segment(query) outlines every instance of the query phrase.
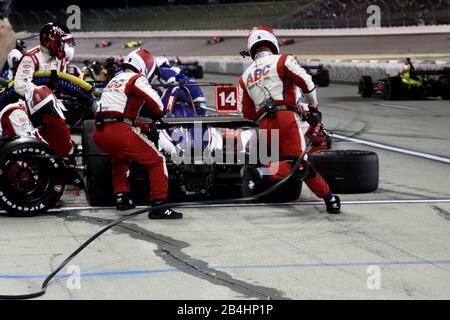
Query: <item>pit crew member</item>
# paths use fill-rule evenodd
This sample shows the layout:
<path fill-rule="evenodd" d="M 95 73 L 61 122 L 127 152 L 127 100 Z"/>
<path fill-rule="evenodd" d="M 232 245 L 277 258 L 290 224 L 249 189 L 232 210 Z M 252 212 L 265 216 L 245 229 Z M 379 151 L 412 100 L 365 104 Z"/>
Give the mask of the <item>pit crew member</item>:
<path fill-rule="evenodd" d="M 154 142 L 150 141 L 146 134 L 147 128 L 136 122 L 137 116 L 144 105 L 151 110 L 152 117 L 156 120 L 161 119 L 163 105 L 157 93 L 152 88 L 149 81 L 155 70 L 156 66 L 153 55 L 145 49 L 141 48 L 131 52 L 125 59 L 123 66 L 124 71 L 111 80 L 105 88 L 96 113 L 96 124 L 93 134 L 94 139 L 98 146 L 112 157 L 112 164 L 114 191 L 116 198 L 116 206 L 118 210 L 125 211 L 135 207 L 130 197 L 127 176 L 130 159 L 145 166 L 148 170 L 150 185 L 150 202 L 153 207 L 166 203 L 168 191 L 168 174 L 164 156 L 160 154 Z M 157 210 L 149 213 L 149 219 L 182 219 L 182 214 L 170 209 L 165 210 Z"/>
<path fill-rule="evenodd" d="M 257 122 L 260 128 L 267 130 L 266 141 L 270 144 L 271 130 L 279 130 L 279 153 L 282 160 L 296 160 L 302 155 L 306 147 L 305 139 L 301 130 L 301 118 L 296 103 L 296 87 L 300 88 L 309 106 L 309 110 L 312 115 L 320 116 L 315 87 L 310 75 L 301 67 L 293 56 L 279 53 L 279 45 L 276 37 L 270 28 L 263 26 L 253 28 L 248 35 L 247 47 L 253 62 L 240 78 L 240 99 L 239 107 L 244 117 Z M 328 213 L 340 213 L 340 198 L 331 193 L 328 185 L 322 177 L 312 168 L 309 159 L 303 163 L 303 170 L 309 170 L 305 182 L 317 197 L 324 199 Z M 282 179 L 276 175 L 288 171 L 285 167 L 289 162 L 281 161 L 280 171 L 272 173 L 271 179 Z"/>
<path fill-rule="evenodd" d="M 40 45 L 26 52 L 23 57 L 18 66 L 14 84 L 14 88 L 17 93 L 27 100 L 31 95 L 36 86 L 32 81 L 34 72 L 48 70 L 66 72 L 66 44 L 71 46 L 74 44 L 72 35 L 66 26 L 56 23 L 48 23 L 40 30 Z M 43 115 L 40 132 L 42 136 L 50 145 L 57 154 L 65 156 L 69 154 L 73 147 L 69 130 L 66 125 L 65 119 L 63 113 L 65 109 L 60 102 L 55 108 L 59 108 L 57 113 L 50 112 Z"/>

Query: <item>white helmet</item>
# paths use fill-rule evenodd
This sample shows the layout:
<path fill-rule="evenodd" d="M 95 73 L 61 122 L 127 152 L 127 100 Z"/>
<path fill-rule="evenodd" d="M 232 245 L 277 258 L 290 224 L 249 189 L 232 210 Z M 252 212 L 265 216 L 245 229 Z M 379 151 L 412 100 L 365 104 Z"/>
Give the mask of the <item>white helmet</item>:
<path fill-rule="evenodd" d="M 165 57 L 163 56 L 161 56 L 156 58 L 156 64 L 158 68 L 163 67 L 165 67 L 170 68 L 170 64 L 169 60 Z"/>
<path fill-rule="evenodd" d="M 127 68 L 140 73 L 144 75 L 149 79 L 150 79 L 154 72 L 156 67 L 155 59 L 151 53 L 144 49 L 140 48 L 133 51 L 125 57 L 123 69 L 127 69 Z"/>
<path fill-rule="evenodd" d="M 22 57 L 22 53 L 18 50 L 16 49 L 12 49 L 14 50 L 11 50 L 7 57 L 7 61 L 9 69 L 14 69 L 15 67 Z"/>
<path fill-rule="evenodd" d="M 253 60 L 257 50 L 260 46 L 264 45 L 270 48 L 274 54 L 279 54 L 279 46 L 278 41 L 271 28 L 264 26 L 260 26 L 258 27 L 254 27 L 250 32 L 248 37 L 247 46 L 248 50 Z"/>

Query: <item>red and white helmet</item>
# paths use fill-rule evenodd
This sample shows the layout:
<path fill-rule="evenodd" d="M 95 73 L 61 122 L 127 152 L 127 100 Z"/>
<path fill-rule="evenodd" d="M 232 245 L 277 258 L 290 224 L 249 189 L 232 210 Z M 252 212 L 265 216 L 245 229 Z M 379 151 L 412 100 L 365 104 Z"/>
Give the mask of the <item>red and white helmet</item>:
<path fill-rule="evenodd" d="M 269 47 L 274 54 L 279 54 L 279 46 L 278 41 L 272 29 L 268 27 L 264 26 L 259 26 L 253 28 L 250 32 L 248 37 L 247 46 L 248 50 L 253 60 L 255 56 L 258 48 L 264 45 L 265 46 Z"/>
<path fill-rule="evenodd" d="M 46 48 L 51 56 L 55 57 L 60 60 L 65 58 L 65 45 L 75 46 L 74 40 L 70 30 L 66 26 L 56 22 L 52 22 L 47 24 L 43 26 L 40 32 L 40 42 L 42 46 Z"/>
<path fill-rule="evenodd" d="M 151 53 L 145 49 L 140 48 L 135 50 L 128 54 L 124 60 L 123 69 L 130 69 L 136 72 L 138 72 L 144 75 L 149 79 L 150 79 L 154 72 L 156 67 L 155 59 Z"/>
<path fill-rule="evenodd" d="M 47 86 L 36 86 L 26 97 L 26 103 L 29 114 L 31 118 L 36 117 L 42 114 L 56 114 L 63 119 L 65 119 L 63 112 L 63 110 L 66 111 L 64 106 Z"/>

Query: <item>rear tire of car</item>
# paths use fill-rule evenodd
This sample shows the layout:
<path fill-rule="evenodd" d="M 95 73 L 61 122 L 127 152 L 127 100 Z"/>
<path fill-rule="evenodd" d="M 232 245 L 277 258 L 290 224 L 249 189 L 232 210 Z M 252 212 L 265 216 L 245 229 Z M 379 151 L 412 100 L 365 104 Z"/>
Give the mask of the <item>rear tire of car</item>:
<path fill-rule="evenodd" d="M 330 83 L 330 79 L 329 70 L 327 69 L 322 69 L 318 77 L 317 85 L 320 87 L 329 87 Z"/>
<path fill-rule="evenodd" d="M 383 91 L 384 95 L 385 100 L 397 100 L 401 98 L 402 96 L 403 86 L 401 78 L 397 77 L 390 77 L 386 79 L 385 86 Z"/>
<path fill-rule="evenodd" d="M 52 149 L 45 143 L 39 140 L 32 138 L 19 138 L 6 143 L 1 147 L 0 158 L 0 207 L 7 211 L 8 215 L 21 217 L 34 216 L 43 213 L 53 208 L 60 199 L 63 194 L 65 187 L 64 171 L 65 166 L 61 158 L 57 157 Z M 21 159 L 20 155 L 26 156 Z M 17 157 L 11 155 L 13 154 L 18 155 Z"/>
<path fill-rule="evenodd" d="M 313 168 L 322 175 L 322 176 L 329 185 L 332 192 L 339 194 L 352 194 L 369 193 L 377 190 L 379 183 L 379 160 L 377 154 L 369 151 L 351 150 L 333 150 L 331 151 L 325 151 L 316 153 L 311 156 L 311 160 Z"/>
<path fill-rule="evenodd" d="M 450 78 L 448 77 L 441 76 L 440 78 L 439 76 L 440 94 L 441 98 L 444 100 L 450 100 Z"/>
<path fill-rule="evenodd" d="M 373 96 L 373 91 L 374 87 L 373 85 L 372 78 L 369 76 L 363 76 L 360 78 L 359 85 L 359 94 L 364 98 L 369 98 Z"/>
<path fill-rule="evenodd" d="M 241 188 L 243 197 L 253 197 L 268 190 L 278 183 L 278 181 L 260 181 L 259 174 L 254 166 L 244 166 L 241 173 L 242 181 Z M 295 175 L 282 186 L 270 194 L 257 200 L 257 202 L 268 203 L 278 203 L 291 202 L 299 199 L 302 189 L 302 182 L 299 175 Z"/>
<path fill-rule="evenodd" d="M 83 122 L 81 132 L 82 130 L 82 140 L 83 154 L 92 155 L 83 157 L 83 162 L 86 167 L 86 192 L 90 205 L 95 206 L 108 206 L 114 204 L 113 186 L 112 179 L 112 175 L 111 158 L 105 154 L 105 156 L 99 156 L 104 153 L 96 144 L 93 138 L 93 129 L 95 124 L 95 120 L 88 120 Z"/>
<path fill-rule="evenodd" d="M 199 79 L 203 79 L 204 75 L 203 67 L 199 65 L 198 65 L 196 69 L 194 71 L 194 78 Z"/>

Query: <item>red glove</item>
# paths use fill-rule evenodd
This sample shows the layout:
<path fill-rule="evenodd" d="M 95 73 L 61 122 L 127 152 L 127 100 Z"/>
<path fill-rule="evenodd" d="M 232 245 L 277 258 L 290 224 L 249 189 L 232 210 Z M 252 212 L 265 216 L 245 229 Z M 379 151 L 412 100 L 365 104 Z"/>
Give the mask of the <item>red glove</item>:
<path fill-rule="evenodd" d="M 150 125 L 148 124 L 143 123 L 141 120 L 137 119 L 134 122 L 134 126 L 140 128 L 142 133 L 145 135 L 147 135 L 150 130 Z"/>

